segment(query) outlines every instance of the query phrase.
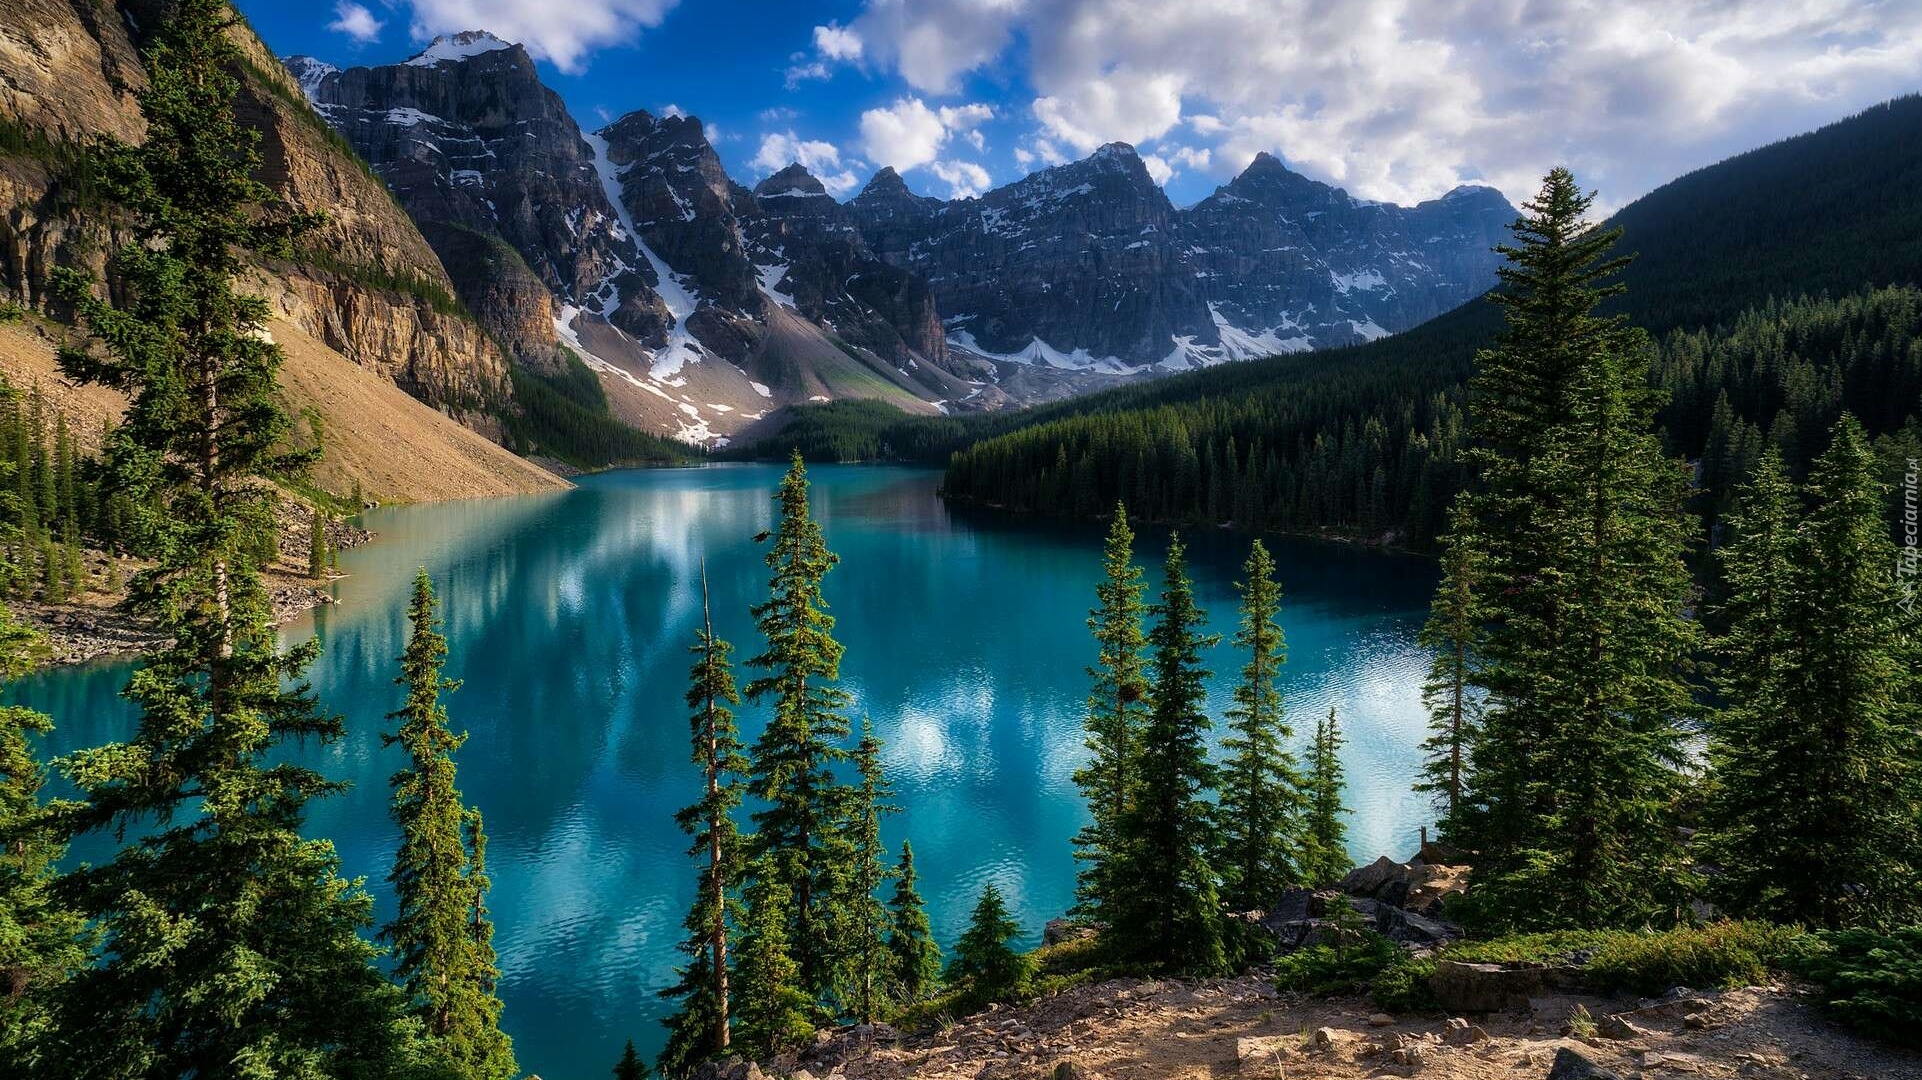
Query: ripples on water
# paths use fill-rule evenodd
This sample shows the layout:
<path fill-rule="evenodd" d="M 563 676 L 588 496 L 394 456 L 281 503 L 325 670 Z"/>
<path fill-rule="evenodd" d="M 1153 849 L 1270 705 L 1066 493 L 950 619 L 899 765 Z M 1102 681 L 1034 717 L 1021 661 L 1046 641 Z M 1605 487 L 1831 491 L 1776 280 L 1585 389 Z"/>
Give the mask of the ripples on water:
<path fill-rule="evenodd" d="M 342 602 L 289 631 L 322 634 L 326 648 L 312 675 L 326 705 L 349 718 L 349 738 L 302 757 L 355 787 L 313 807 L 311 831 L 335 840 L 348 874 L 366 876 L 383 920 L 392 910 L 384 883 L 396 840 L 386 816 L 387 778 L 400 762 L 379 740 L 384 714 L 398 705 L 394 662 L 404 643 L 406 593 L 416 567 L 427 567 L 445 600 L 450 674 L 466 684 L 447 700 L 453 720 L 472 734 L 460 757 L 463 791 L 485 811 L 506 1016 L 523 1068 L 554 1080 L 602 1078 L 629 1037 L 650 1053 L 660 1045 L 658 989 L 670 984 L 693 874 L 671 814 L 697 794 L 682 697 L 698 608 L 699 559 L 706 556 L 718 629 L 743 661 L 760 650 L 746 608 L 764 594 L 766 570 L 752 535 L 771 526 L 774 467 L 605 473 L 564 494 L 375 511 L 366 518 L 381 542 L 343 554 Z M 1090 651 L 1085 622 L 1099 570 L 1101 531 L 949 511 L 935 495 L 938 473 L 893 468 L 827 467 L 813 470 L 816 511 L 841 562 L 825 585 L 846 654 L 843 681 L 886 742 L 885 761 L 903 810 L 883 825 L 890 846 L 912 840 L 937 938 L 951 945 L 985 881 L 999 884 L 1031 940 L 1072 902 L 1071 838 L 1084 819 L 1071 776 L 1084 757 L 1081 715 Z M 1283 579 L 1287 707 L 1299 732 L 1336 706 L 1344 724 L 1353 853 L 1408 852 L 1428 809 L 1409 792 L 1424 724 L 1418 693 L 1426 662 L 1413 643 L 1435 576 L 1429 562 L 1317 544 L 1270 541 Z M 131 725 L 121 664 L 43 672 L 11 695 L 55 716 L 54 752 L 125 736 Z M 1236 581 L 1247 539 L 1208 530 L 1189 542 L 1197 595 L 1225 639 L 1234 631 Z M 1225 644 L 1213 654 L 1212 709 L 1223 708 L 1239 660 Z M 1157 584 L 1166 535 L 1145 535 L 1138 553 Z M 739 718 L 749 741 L 760 730 L 762 712 L 748 705 Z M 75 857 L 101 858 L 101 844 L 87 843 Z"/>

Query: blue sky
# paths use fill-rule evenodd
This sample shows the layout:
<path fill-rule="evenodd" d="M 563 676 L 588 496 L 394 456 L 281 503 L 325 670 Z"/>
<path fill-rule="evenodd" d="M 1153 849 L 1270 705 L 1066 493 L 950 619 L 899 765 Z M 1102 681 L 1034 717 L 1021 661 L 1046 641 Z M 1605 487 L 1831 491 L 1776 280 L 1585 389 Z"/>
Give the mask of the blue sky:
<path fill-rule="evenodd" d="M 708 121 L 729 171 L 746 183 L 798 159 L 848 196 L 880 165 L 896 165 L 918 191 L 944 196 L 974 193 L 1117 139 L 1135 143 L 1177 204 L 1198 200 L 1263 150 L 1359 196 L 1405 202 L 1438 196 L 1459 182 L 1491 182 L 1519 202 L 1548 168 L 1565 163 L 1612 208 L 1686 171 L 1922 87 L 1922 5 L 1909 0 L 1311 0 L 491 0 L 238 0 L 251 21 L 279 54 L 306 53 L 342 66 L 398 62 L 438 33 L 480 28 L 524 44 L 588 130 L 634 108 L 682 110 Z"/>

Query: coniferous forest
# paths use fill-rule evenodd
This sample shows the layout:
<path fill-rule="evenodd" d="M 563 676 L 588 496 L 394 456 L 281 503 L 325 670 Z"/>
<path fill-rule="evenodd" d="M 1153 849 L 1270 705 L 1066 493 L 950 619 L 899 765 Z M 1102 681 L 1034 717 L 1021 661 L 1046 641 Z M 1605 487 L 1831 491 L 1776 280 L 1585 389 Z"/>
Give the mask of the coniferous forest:
<path fill-rule="evenodd" d="M 1922 289 L 1879 263 L 1859 289 L 1764 250 L 1766 297 L 1706 286 L 1682 303 L 1672 273 L 1636 275 L 1634 208 L 1605 223 L 1576 175 L 1554 168 L 1510 228 L 1496 289 L 1475 309 L 1386 344 L 1226 368 L 1014 419 L 899 423 L 877 407 L 838 405 L 803 420 L 773 501 L 748 643 L 720 638 L 703 562 L 681 714 L 646 719 L 686 732 L 686 908 L 663 1032 L 634 1029 L 614 1076 L 717 1077 L 725 1060 L 790 1063 L 832 1031 L 921 1030 L 1112 977 L 1190 979 L 1251 973 L 1286 992 L 1367 993 L 1384 1009 L 1442 1016 L 1445 964 L 1590 955 L 1615 989 L 1645 994 L 1795 975 L 1845 1024 L 1898 1043 L 1922 1031 L 1922 628 L 1901 590 L 1893 479 L 1922 455 Z M 59 717 L 0 707 L 0 1076 L 53 1080 L 512 1080 L 528 1071 L 506 1033 L 485 808 L 462 791 L 461 684 L 446 675 L 451 619 L 424 568 L 413 582 L 381 740 L 401 764 L 385 791 L 394 839 L 390 920 L 310 822 L 310 807 L 345 786 L 290 752 L 343 740 L 348 724 L 308 679 L 322 643 L 282 644 L 263 574 L 277 549 L 273 485 L 309 476 L 316 458 L 278 394 L 284 357 L 245 281 L 245 252 L 288 253 L 320 224 L 256 179 L 262 147 L 234 115 L 236 54 L 225 0 L 180 0 L 148 44 L 143 144 L 102 143 L 96 185 L 126 211 L 128 233 L 107 262 L 114 287 L 70 266 L 55 281 L 84 331 L 60 355 L 68 379 L 122 393 L 128 410 L 91 459 L 37 391 L 0 387 L 0 581 L 8 598 L 54 601 L 87 587 L 82 538 L 139 557 L 129 602 L 161 629 L 122 691 L 139 716 L 129 737 L 43 761 L 38 746 Z M 1000 885 L 981 885 L 964 932 L 937 942 L 880 736 L 842 675 L 832 523 L 813 499 L 806 458 L 881 448 L 906 457 L 952 453 L 945 489 L 953 499 L 1102 520 L 1099 579 L 1088 604 L 1075 907 L 1037 950 Z M 1411 952 L 1389 937 L 1390 904 L 1352 905 L 1345 714 L 1308 715 L 1285 695 L 1287 580 L 1261 532 L 1325 532 L 1434 551 L 1441 574 L 1424 629 L 1425 768 L 1405 780 L 1434 810 L 1423 857 L 1465 868 L 1469 883 L 1431 915 L 1467 935 Z M 1224 522 L 1247 532 L 1233 610 L 1207 610 L 1180 530 Z M 19 680 L 37 661 L 36 634 L 0 605 L 0 679 Z M 591 427 L 564 445 L 587 461 L 660 449 L 624 429 Z M 561 451 L 545 424 L 570 411 L 538 395 L 514 437 Z M 1311 936 L 1283 948 L 1265 917 L 1294 903 L 1315 911 Z M 541 393 L 581 405 L 599 385 L 571 370 Z M 1156 566 L 1137 558 L 1148 529 L 1176 525 Z M 70 845 L 112 837 L 113 855 L 76 863 Z M 315 512 L 313 573 L 323 571 L 324 521 Z"/>

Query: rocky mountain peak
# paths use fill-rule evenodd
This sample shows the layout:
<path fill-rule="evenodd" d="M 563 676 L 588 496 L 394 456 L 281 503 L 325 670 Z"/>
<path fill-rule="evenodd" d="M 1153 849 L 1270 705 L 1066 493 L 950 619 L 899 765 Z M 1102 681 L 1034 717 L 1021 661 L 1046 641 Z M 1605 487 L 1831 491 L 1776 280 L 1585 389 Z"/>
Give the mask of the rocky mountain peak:
<path fill-rule="evenodd" d="M 320 86 L 327 76 L 337 74 L 340 69 L 333 65 L 310 56 L 302 55 L 295 55 L 284 58 L 283 64 L 299 85 L 304 95 L 310 102 L 318 100 L 316 96 Z"/>
<path fill-rule="evenodd" d="M 766 178 L 753 188 L 754 196 L 763 199 L 778 198 L 831 199 L 822 183 L 804 165 L 793 163 Z"/>
<path fill-rule="evenodd" d="M 903 178 L 893 166 L 884 166 L 873 175 L 857 198 L 871 196 L 878 198 L 890 198 L 902 196 L 916 197 Z"/>
<path fill-rule="evenodd" d="M 519 53 L 525 58 L 525 52 L 519 45 L 508 42 L 485 30 L 469 30 L 450 35 L 438 36 L 421 52 L 403 62 L 408 67 L 432 67 L 447 63 L 456 63 L 489 53 L 506 51 Z"/>

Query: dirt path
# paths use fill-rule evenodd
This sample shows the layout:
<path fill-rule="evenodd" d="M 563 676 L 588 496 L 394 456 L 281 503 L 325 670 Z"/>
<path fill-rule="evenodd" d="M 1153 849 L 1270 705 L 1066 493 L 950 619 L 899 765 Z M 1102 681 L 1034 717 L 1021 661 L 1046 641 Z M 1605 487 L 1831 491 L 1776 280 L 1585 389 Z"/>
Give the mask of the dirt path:
<path fill-rule="evenodd" d="M 1527 1013 L 1472 1018 L 1386 1017 L 1364 998 L 1301 999 L 1279 994 L 1264 979 L 1248 977 L 1200 982 L 1118 980 L 1070 991 L 1026 1007 L 991 1011 L 897 1044 L 859 1046 L 853 1035 L 839 1038 L 807 1067 L 814 1076 L 841 1074 L 850 1080 L 1049 1078 L 1066 1062 L 1076 1080 L 1189 1080 L 1238 1076 L 1270 1080 L 1310 1080 L 1410 1076 L 1448 1080 L 1533 1080 L 1547 1076 L 1559 1047 L 1571 1047 L 1622 1077 L 1766 1080 L 1922 1080 L 1922 1057 L 1864 1042 L 1829 1022 L 1781 986 L 1687 995 L 1663 1002 L 1575 997 L 1538 998 Z M 1574 1038 L 1564 1033 L 1578 1006 L 1606 1029 L 1605 1017 L 1623 1013 L 1635 1029 L 1613 1028 L 1622 1038 Z"/>

